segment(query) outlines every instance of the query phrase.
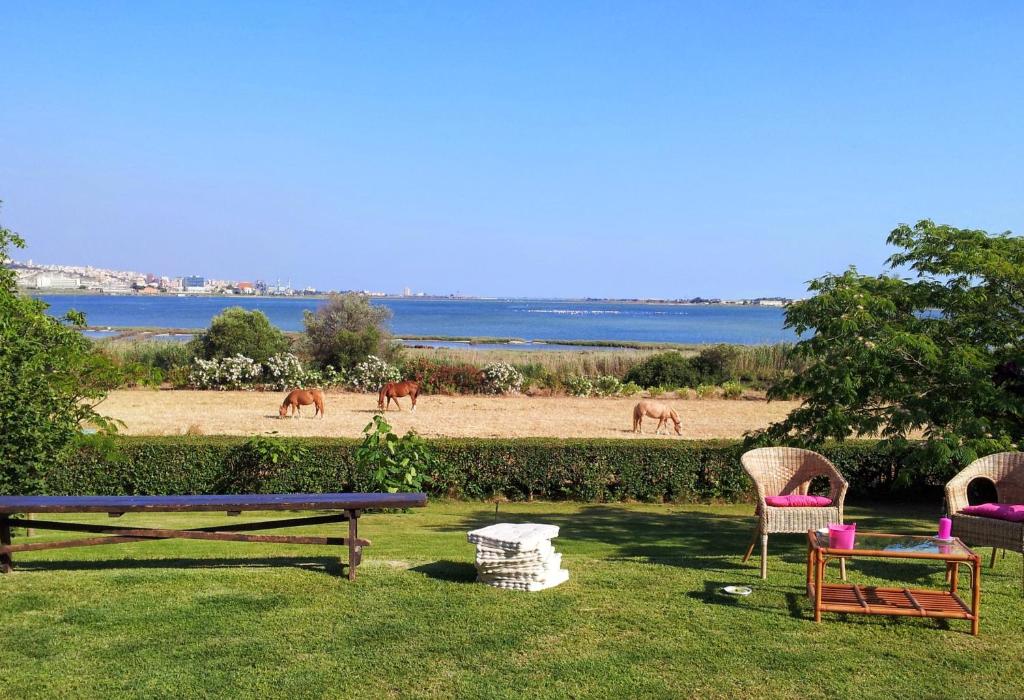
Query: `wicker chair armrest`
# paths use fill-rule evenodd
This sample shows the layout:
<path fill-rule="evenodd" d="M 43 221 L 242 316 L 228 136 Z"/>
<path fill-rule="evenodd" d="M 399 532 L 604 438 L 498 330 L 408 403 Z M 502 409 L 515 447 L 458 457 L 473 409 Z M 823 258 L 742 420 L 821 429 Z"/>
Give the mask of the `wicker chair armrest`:
<path fill-rule="evenodd" d="M 948 515 L 956 514 L 969 505 L 967 492 L 970 482 L 980 476 L 985 476 L 984 465 L 970 465 L 957 474 L 944 487 L 947 510 Z"/>

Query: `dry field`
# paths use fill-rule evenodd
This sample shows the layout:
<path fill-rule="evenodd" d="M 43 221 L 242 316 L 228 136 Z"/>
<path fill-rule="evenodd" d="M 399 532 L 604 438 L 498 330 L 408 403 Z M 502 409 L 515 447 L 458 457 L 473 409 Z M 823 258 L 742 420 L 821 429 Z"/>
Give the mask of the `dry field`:
<path fill-rule="evenodd" d="M 99 408 L 102 414 L 124 421 L 123 433 L 134 435 L 174 435 L 189 432 L 206 435 L 253 435 L 276 431 L 283 436 L 359 436 L 363 427 L 371 420 L 376 408 L 376 395 L 335 392 L 326 393 L 326 418 L 314 420 L 312 407 L 304 408 L 301 419 L 278 419 L 277 411 L 285 393 L 154 390 L 122 390 L 112 392 Z M 403 411 L 391 410 L 386 416 L 399 434 L 413 428 L 424 436 L 478 437 L 525 437 L 529 436 L 631 438 L 632 408 L 638 398 L 616 398 L 448 396 L 421 396 L 416 413 L 409 412 L 409 399 L 402 399 Z M 665 399 L 679 411 L 684 439 L 735 438 L 781 418 L 798 405 L 794 402 L 767 402 L 761 399 L 731 400 L 708 399 L 700 400 Z M 645 437 L 650 437 L 657 423 L 645 419 Z"/>

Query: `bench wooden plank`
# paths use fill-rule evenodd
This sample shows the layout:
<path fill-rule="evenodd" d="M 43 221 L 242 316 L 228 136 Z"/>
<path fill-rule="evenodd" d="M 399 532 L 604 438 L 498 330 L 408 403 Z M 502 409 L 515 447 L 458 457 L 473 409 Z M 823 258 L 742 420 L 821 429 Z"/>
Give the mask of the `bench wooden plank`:
<path fill-rule="evenodd" d="M 0 496 L 0 513 L 70 513 L 93 512 L 116 513 L 137 512 L 235 511 L 260 510 L 355 510 L 424 507 L 428 499 L 424 493 L 322 493 L 318 494 L 298 493 L 291 494 L 176 495 L 168 496 Z"/>

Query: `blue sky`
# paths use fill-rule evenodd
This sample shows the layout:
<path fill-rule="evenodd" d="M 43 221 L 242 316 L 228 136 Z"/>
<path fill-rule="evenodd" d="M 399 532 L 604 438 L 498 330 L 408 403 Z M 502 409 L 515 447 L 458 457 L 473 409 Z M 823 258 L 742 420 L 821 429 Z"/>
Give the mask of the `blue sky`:
<path fill-rule="evenodd" d="M 3 223 L 27 236 L 34 260 L 233 278 L 288 278 L 300 285 L 491 295 L 652 297 L 802 295 L 807 279 L 854 264 L 875 273 L 887 254 L 884 237 L 897 224 L 923 218 L 995 231 L 1024 229 L 1024 4 L 995 2 L 633 3 L 236 3 L 38 2 L 7 4 L 0 11 L 0 193 Z"/>

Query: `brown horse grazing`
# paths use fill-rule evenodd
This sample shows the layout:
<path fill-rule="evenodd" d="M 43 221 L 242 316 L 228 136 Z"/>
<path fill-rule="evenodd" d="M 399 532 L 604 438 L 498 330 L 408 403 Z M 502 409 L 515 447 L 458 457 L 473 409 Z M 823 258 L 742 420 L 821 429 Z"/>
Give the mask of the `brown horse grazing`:
<path fill-rule="evenodd" d="M 414 413 L 420 386 L 420 382 L 408 380 L 407 381 L 386 383 L 380 390 L 378 400 L 378 410 L 386 411 L 393 399 L 399 411 L 402 409 L 396 398 L 408 396 L 411 398 L 412 410 Z M 387 408 L 385 405 L 385 398 L 387 401 Z"/>
<path fill-rule="evenodd" d="M 324 400 L 322 392 L 318 389 L 303 390 L 301 389 L 295 389 L 290 392 L 284 400 L 279 409 L 279 417 L 285 418 L 290 407 L 292 412 L 292 417 L 301 417 L 301 406 L 315 405 L 315 409 L 314 418 L 318 415 L 322 418 L 324 417 Z"/>
<path fill-rule="evenodd" d="M 659 419 L 655 434 L 659 434 L 662 427 L 670 420 L 674 423 L 674 428 L 677 435 L 681 435 L 681 421 L 675 410 L 663 403 L 651 400 L 640 400 L 633 409 L 633 433 L 642 432 L 642 421 L 645 416 Z"/>

